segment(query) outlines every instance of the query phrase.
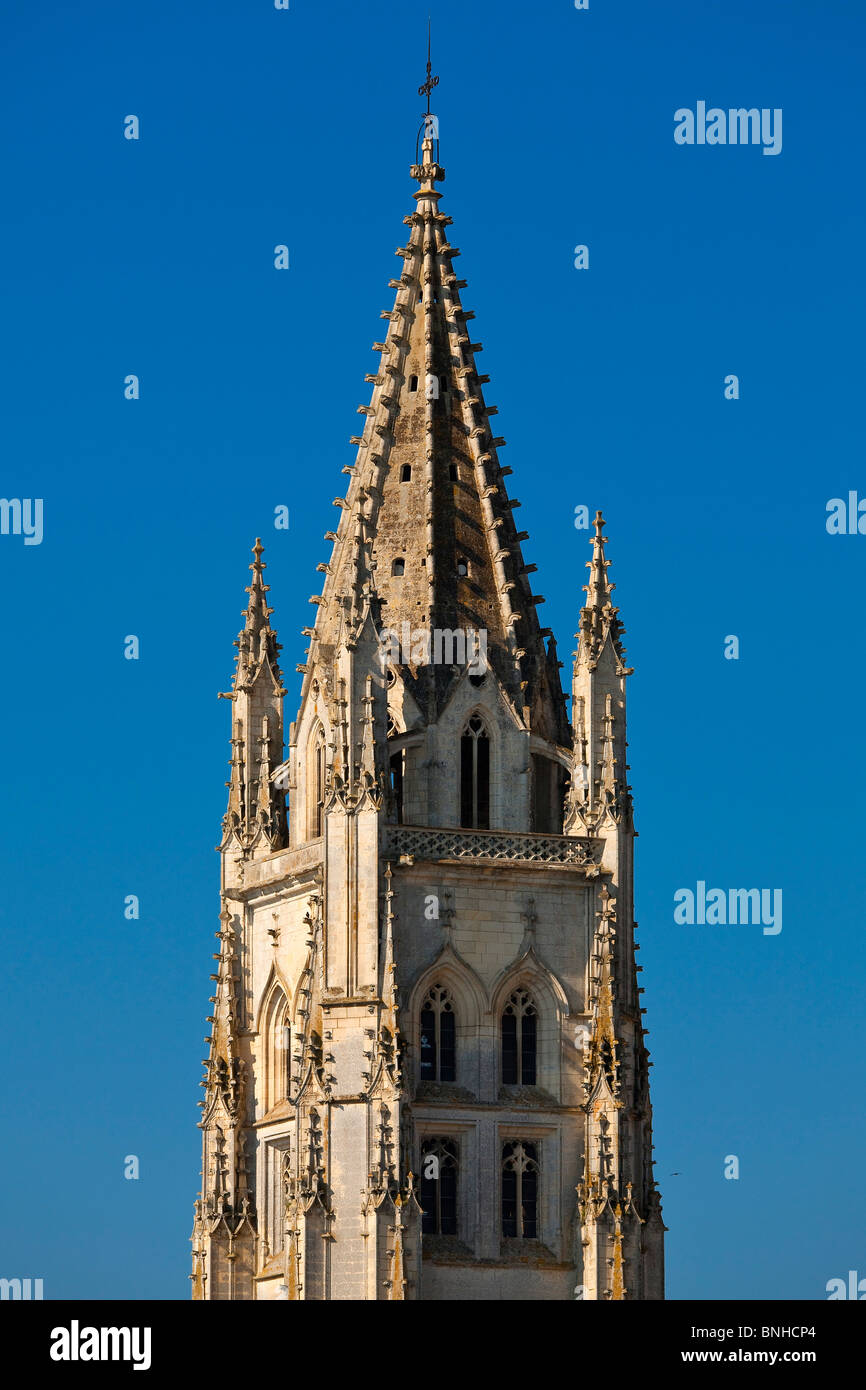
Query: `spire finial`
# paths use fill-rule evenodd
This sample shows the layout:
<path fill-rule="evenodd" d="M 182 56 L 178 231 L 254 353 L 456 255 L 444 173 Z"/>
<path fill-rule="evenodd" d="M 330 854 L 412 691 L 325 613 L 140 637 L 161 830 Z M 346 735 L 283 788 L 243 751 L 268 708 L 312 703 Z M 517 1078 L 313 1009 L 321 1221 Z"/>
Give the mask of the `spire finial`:
<path fill-rule="evenodd" d="M 426 96 L 426 109 L 416 140 L 416 162 L 411 169 L 411 177 L 418 179 L 423 188 L 414 197 L 438 197 L 434 185 L 445 179 L 444 171 L 438 163 L 438 151 L 439 133 L 437 117 L 431 113 L 430 100 L 432 91 L 439 83 L 439 75 L 432 75 L 431 48 L 431 34 L 430 19 L 428 15 L 428 50 L 426 70 L 427 75 L 425 83 L 418 88 L 419 95 Z"/>
<path fill-rule="evenodd" d="M 604 534 L 604 517 L 599 509 L 594 520 L 594 535 L 589 541 L 593 549 L 592 560 L 586 563 L 589 570 L 589 584 L 583 586 L 587 598 L 581 612 L 578 635 L 582 644 L 575 656 L 579 660 L 583 651 L 590 668 L 594 669 L 607 636 L 611 636 L 616 657 L 622 668 L 621 674 L 631 674 L 631 669 L 624 666 L 625 651 L 620 640 L 625 631 L 618 618 L 619 609 L 612 604 L 612 593 L 616 586 L 609 581 L 607 574 L 610 562 L 604 554 L 608 539 Z"/>
<path fill-rule="evenodd" d="M 604 547 L 607 539 L 603 534 L 605 525 L 602 512 L 597 510 L 594 522 L 595 534 L 590 543 L 593 547 L 593 557 L 586 567 L 590 569 L 590 584 L 583 586 L 587 594 L 587 606 L 601 609 L 610 603 L 610 593 L 615 586 L 608 582 L 606 573 L 609 563 L 605 557 Z"/>
<path fill-rule="evenodd" d="M 439 75 L 432 75 L 431 52 L 431 24 L 429 14 L 428 16 L 428 52 L 426 70 L 426 82 L 418 88 L 419 95 L 426 95 L 427 100 L 426 115 L 430 115 L 430 96 L 432 91 L 439 83 Z"/>
<path fill-rule="evenodd" d="M 245 627 L 246 631 L 258 632 L 263 629 L 269 630 L 269 617 L 273 610 L 268 607 L 266 595 L 271 587 L 264 583 L 263 577 L 266 566 L 261 558 L 264 548 L 260 538 L 256 538 L 256 542 L 252 550 L 254 561 L 249 567 L 252 572 L 252 582 L 245 590 L 250 596 L 245 615 L 246 620 Z"/>

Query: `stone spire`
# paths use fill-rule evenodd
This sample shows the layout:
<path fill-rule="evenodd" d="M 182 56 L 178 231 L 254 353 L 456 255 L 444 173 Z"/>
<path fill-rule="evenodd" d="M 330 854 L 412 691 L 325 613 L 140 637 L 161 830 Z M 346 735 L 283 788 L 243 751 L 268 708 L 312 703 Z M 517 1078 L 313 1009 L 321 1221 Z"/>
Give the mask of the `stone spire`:
<path fill-rule="evenodd" d="M 341 515 L 338 528 L 325 534 L 334 543 L 330 560 L 318 567 L 325 575 L 322 591 L 311 599 L 318 607 L 309 660 L 302 665 L 308 686 L 316 657 L 327 664 L 359 611 L 362 594 L 375 600 L 377 625 L 397 634 L 440 631 L 486 632 L 487 657 L 519 713 L 541 736 L 568 741 L 557 663 L 546 651 L 536 608 L 544 599 L 533 594 L 521 550 L 528 533 L 519 531 L 513 515 L 520 503 L 508 497 L 499 452 L 506 441 L 494 434 L 495 407 L 486 405 L 476 358 L 483 345 L 472 341 L 468 325 L 475 315 L 463 307 L 460 293 L 467 283 L 457 278 L 453 264 L 460 251 L 448 239 L 449 218 L 438 210 L 445 173 L 438 161 L 437 118 L 427 114 L 413 176 L 415 208 L 405 219 L 410 236 L 397 252 L 403 263 L 399 279 L 392 279 L 394 306 L 382 314 L 388 333 L 373 348 L 381 357 L 380 369 L 366 378 L 372 387 L 370 403 L 358 406 L 364 428 L 350 440 L 356 449 L 355 463 L 344 468 L 350 479 L 346 496 L 334 498 Z M 404 649 L 404 678 L 429 720 L 435 719 L 456 676 L 446 660 L 419 674 Z"/>
<path fill-rule="evenodd" d="M 618 618 L 619 609 L 612 604 L 611 595 L 616 586 L 608 582 L 607 571 L 610 563 L 606 558 L 604 549 L 607 539 L 603 534 L 605 524 L 601 511 L 597 511 L 595 519 L 595 533 L 592 539 L 593 556 L 586 566 L 590 571 L 589 583 L 583 587 L 587 597 L 585 606 L 581 610 L 579 631 L 576 635 L 582 644 L 584 659 L 591 668 L 595 666 L 608 635 L 620 665 L 624 668 L 625 651 L 620 641 L 625 631 Z"/>
<path fill-rule="evenodd" d="M 258 537 L 253 548 L 254 561 L 249 567 L 253 574 L 253 583 L 245 588 L 250 597 L 245 614 L 245 631 L 259 634 L 269 629 L 269 618 L 273 610 L 268 606 L 266 596 L 271 586 L 264 583 L 264 571 L 266 567 L 260 558 L 265 550 Z"/>
<path fill-rule="evenodd" d="M 228 808 L 223 821 L 224 845 L 233 834 L 246 850 L 260 846 L 269 851 L 287 843 L 284 791 L 270 784 L 271 771 L 281 765 L 283 745 L 282 698 L 285 694 L 277 655 L 281 649 L 269 621 L 273 610 L 268 606 L 261 541 L 258 537 L 253 548 L 252 581 L 246 590 L 249 596 L 242 629 L 235 643 L 238 652 L 233 690 L 218 697 L 232 700 L 232 753 Z"/>
<path fill-rule="evenodd" d="M 625 680 L 633 671 L 625 665 L 624 630 L 611 597 L 615 587 L 608 579 L 609 562 L 605 554 L 604 520 L 600 511 L 595 516 L 592 559 L 587 562 L 589 581 L 584 587 L 586 601 L 580 613 L 572 683 L 572 727 L 573 749 L 571 783 L 566 803 L 565 833 L 596 834 L 605 820 L 619 821 L 623 815 L 629 816 L 632 808 L 626 774 Z"/>

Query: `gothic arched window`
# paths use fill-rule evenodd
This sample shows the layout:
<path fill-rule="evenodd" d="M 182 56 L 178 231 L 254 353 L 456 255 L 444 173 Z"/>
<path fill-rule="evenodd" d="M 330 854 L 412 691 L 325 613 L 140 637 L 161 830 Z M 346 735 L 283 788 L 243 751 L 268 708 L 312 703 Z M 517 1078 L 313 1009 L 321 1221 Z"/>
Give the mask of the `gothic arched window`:
<path fill-rule="evenodd" d="M 458 1168 L 457 1143 L 451 1138 L 428 1138 L 421 1145 L 421 1164 L 420 1204 L 423 1212 L 422 1235 L 457 1235 L 457 1184 Z"/>
<path fill-rule="evenodd" d="M 454 1082 L 456 1078 L 456 1018 L 449 990 L 438 983 L 429 989 L 422 1006 L 420 1018 L 420 1081 Z"/>
<path fill-rule="evenodd" d="M 512 1141 L 503 1145 L 501 1181 L 501 1206 L 502 1234 L 504 1238 L 538 1239 L 539 1166 L 536 1144 Z"/>
<path fill-rule="evenodd" d="M 501 1022 L 502 1056 L 502 1083 L 508 1085 L 535 1085 L 537 1077 L 537 1009 L 529 993 L 524 988 L 518 988 L 511 994 L 503 1012 Z"/>
<path fill-rule="evenodd" d="M 489 812 L 490 790 L 490 740 L 486 729 L 479 715 L 474 714 L 462 732 L 460 757 L 461 777 L 460 824 L 465 827 L 488 829 L 490 822 Z"/>
<path fill-rule="evenodd" d="M 311 838 L 317 838 L 323 834 L 324 824 L 324 808 L 326 777 L 326 747 L 324 730 L 320 724 L 315 736 L 312 774 L 312 785 L 313 801 L 311 821 Z"/>
<path fill-rule="evenodd" d="M 289 1097 L 291 1081 L 291 1034 L 289 1005 L 284 991 L 275 980 L 267 992 L 265 1010 L 260 1022 L 260 1027 L 263 1044 L 263 1063 L 262 1090 L 265 1109 L 269 1110 Z"/>

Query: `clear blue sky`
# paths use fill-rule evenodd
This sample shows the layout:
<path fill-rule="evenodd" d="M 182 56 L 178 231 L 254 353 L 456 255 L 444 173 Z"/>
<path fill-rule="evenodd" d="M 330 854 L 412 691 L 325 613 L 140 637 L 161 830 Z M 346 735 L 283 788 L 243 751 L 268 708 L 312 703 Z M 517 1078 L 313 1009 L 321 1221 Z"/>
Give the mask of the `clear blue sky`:
<path fill-rule="evenodd" d="M 631 664 L 630 749 L 638 828 L 637 891 L 670 1298 L 824 1298 L 827 1279 L 866 1269 L 863 1092 L 863 536 L 828 536 L 826 501 L 866 487 L 863 440 L 864 8 L 839 0 L 769 0 L 557 3 L 297 0 L 283 13 L 261 0 L 36 5 L 13 0 L 4 14 L 2 479 L 0 495 L 44 499 L 44 543 L 0 535 L 3 758 L 2 898 L 4 1051 L 0 1275 L 44 1278 L 46 1297 L 188 1298 L 188 1239 L 199 1172 L 198 1089 L 218 907 L 218 838 L 229 752 L 228 687 L 253 538 L 263 536 L 294 716 L 305 625 L 357 420 L 406 230 L 428 11 L 432 8 L 445 199 L 499 421 L 545 608 L 568 668 L 589 547 L 573 524 L 574 506 L 603 507 Z M 783 108 L 783 150 L 675 145 L 673 111 L 697 104 Z M 673 893 L 696 884 L 783 889 L 784 930 L 674 924 Z M 123 1180 L 124 1155 L 140 1156 L 141 1180 Z M 290 271 L 272 268 L 276 243 L 290 246 Z M 140 636 L 141 660 L 123 660 L 125 635 Z M 141 920 L 124 920 L 124 895 L 140 896 Z M 126 374 L 140 376 L 141 400 L 123 400 Z M 590 246 L 590 270 L 573 269 L 575 244 Z M 125 115 L 139 115 L 141 140 L 123 139 Z M 290 506 L 289 533 L 272 528 L 277 505 Z M 740 400 L 723 399 L 726 374 L 740 376 Z M 723 659 L 726 635 L 740 637 L 740 660 Z M 740 1180 L 723 1178 L 727 1154 L 739 1156 Z"/>

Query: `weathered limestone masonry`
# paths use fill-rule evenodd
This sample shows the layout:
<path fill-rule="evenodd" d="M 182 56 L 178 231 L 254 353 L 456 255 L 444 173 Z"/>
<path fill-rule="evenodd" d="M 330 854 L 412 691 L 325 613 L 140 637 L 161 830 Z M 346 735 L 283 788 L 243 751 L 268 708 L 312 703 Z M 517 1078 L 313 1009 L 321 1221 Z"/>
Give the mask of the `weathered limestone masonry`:
<path fill-rule="evenodd" d="M 483 386 L 447 230 L 451 220 L 440 212 L 438 142 L 428 133 L 412 175 L 418 184 L 386 331 L 352 465 L 315 604 L 298 715 L 283 743 L 283 685 L 258 541 L 232 692 L 232 761 L 222 845 L 222 902 L 202 1106 L 203 1168 L 193 1236 L 193 1296 L 197 1299 L 663 1299 L 663 1221 L 653 1174 L 648 1058 L 634 955 L 632 801 L 627 779 L 624 633 L 612 602 L 601 514 L 597 516 L 574 667 L 570 722 L 552 633 L 541 626 L 517 527 Z M 472 669 L 461 653 L 435 664 L 383 659 L 381 634 L 410 630 L 487 631 L 487 670 Z"/>

